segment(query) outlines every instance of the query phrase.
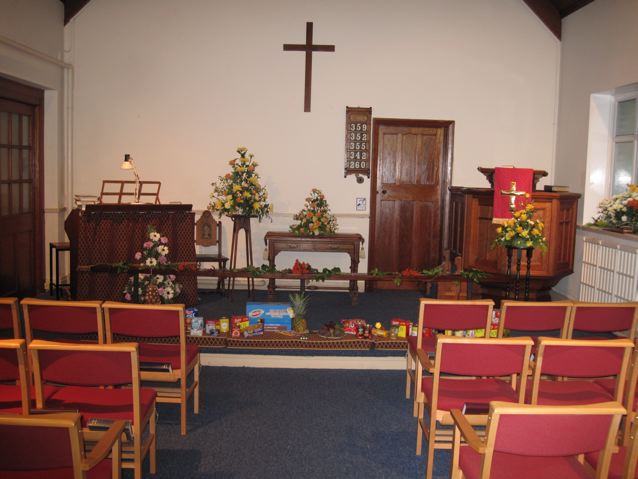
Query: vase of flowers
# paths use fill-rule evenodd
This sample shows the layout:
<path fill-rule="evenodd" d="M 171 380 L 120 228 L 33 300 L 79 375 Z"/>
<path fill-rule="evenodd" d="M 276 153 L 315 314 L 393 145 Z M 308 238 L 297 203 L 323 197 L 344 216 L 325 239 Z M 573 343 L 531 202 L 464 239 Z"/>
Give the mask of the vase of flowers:
<path fill-rule="evenodd" d="M 537 208 L 533 203 L 528 202 L 519 209 L 513 212 L 511 218 L 506 220 L 503 224 L 496 228 L 496 237 L 494 241 L 494 246 L 502 246 L 525 249 L 530 248 L 537 248 L 543 250 L 547 250 L 547 240 L 544 234 L 544 224 L 542 220 L 533 218 Z"/>
<path fill-rule="evenodd" d="M 256 171 L 258 164 L 254 159 L 254 155 L 249 153 L 246 147 L 239 147 L 236 151 L 240 156 L 230 161 L 231 172 L 219 177 L 217 182 L 212 183 L 213 190 L 210 195 L 209 209 L 220 216 L 225 215 L 231 217 L 241 216 L 248 217 L 256 217 L 260 220 L 269 216 L 272 210 L 272 206 L 268 201 L 268 193 L 265 187 L 260 184 L 260 178 Z"/>
<path fill-rule="evenodd" d="M 151 304 L 172 303 L 181 291 L 182 285 L 176 281 L 176 276 L 172 274 L 156 274 L 150 273 L 139 273 L 137 284 L 137 296 L 140 302 Z M 157 232 L 154 226 L 149 225 L 147 229 L 147 240 L 143 243 L 142 250 L 135 253 L 134 257 L 138 262 L 139 266 L 152 269 L 169 266 L 168 255 L 169 251 L 168 238 Z M 135 296 L 135 278 L 131 277 L 124 288 L 124 299 L 131 302 Z"/>
<path fill-rule="evenodd" d="M 600 202 L 598 207 L 599 213 L 594 219 L 594 226 L 613 228 L 634 233 L 638 233 L 638 185 L 629 183 L 627 191 L 613 196 Z"/>
<path fill-rule="evenodd" d="M 306 198 L 303 209 L 292 218 L 299 223 L 290 226 L 290 231 L 298 235 L 314 236 L 323 235 L 334 235 L 338 228 L 336 217 L 330 213 L 330 209 L 323 193 L 318 189 L 314 188 L 311 192 L 310 196 Z"/>

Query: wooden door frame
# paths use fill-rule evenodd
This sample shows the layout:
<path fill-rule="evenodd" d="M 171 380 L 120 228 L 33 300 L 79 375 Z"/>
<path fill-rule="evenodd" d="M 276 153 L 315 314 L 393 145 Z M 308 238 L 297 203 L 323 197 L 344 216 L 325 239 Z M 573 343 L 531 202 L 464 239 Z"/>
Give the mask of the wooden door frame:
<path fill-rule="evenodd" d="M 33 147 L 34 151 L 34 169 L 33 173 L 34 199 L 33 211 L 34 219 L 34 280 L 36 293 L 44 290 L 45 277 L 44 264 L 45 251 L 44 238 L 44 158 L 43 154 L 44 144 L 44 91 L 40 89 L 23 84 L 15 80 L 0 76 L 0 98 L 29 105 L 34 107 L 33 125 L 34 135 Z"/>
<path fill-rule="evenodd" d="M 440 232 L 441 238 L 439 256 L 441 258 L 448 235 L 450 191 L 453 157 L 454 120 L 427 120 L 383 118 L 373 118 L 373 136 L 370 190 L 370 215 L 368 241 L 368 272 L 375 263 L 376 206 L 378 193 L 377 186 L 379 128 L 383 126 L 432 128 L 442 128 L 444 136 L 441 154 L 441 203 Z"/>

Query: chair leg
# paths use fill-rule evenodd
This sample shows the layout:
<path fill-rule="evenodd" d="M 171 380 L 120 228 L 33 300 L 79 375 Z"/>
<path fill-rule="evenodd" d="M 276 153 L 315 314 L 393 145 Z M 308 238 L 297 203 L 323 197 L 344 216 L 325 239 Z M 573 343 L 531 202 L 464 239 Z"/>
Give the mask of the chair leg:
<path fill-rule="evenodd" d="M 411 354 L 410 353 L 409 348 L 406 354 L 406 389 L 405 393 L 406 395 L 406 399 L 410 399 L 411 393 L 411 379 L 410 372 L 412 368 Z"/>
<path fill-rule="evenodd" d="M 149 470 L 151 474 L 155 474 L 157 470 L 157 442 L 156 429 L 157 413 L 154 407 L 149 423 L 149 432 L 152 436 L 152 440 L 149 449 Z"/>
<path fill-rule="evenodd" d="M 432 479 L 433 473 L 434 456 L 435 452 L 436 426 L 436 420 L 434 421 L 430 421 L 430 428 L 428 442 L 428 452 L 426 466 L 426 479 Z"/>
<path fill-rule="evenodd" d="M 413 417 L 418 417 L 419 413 L 419 403 L 417 400 L 419 393 L 416 389 L 416 381 L 414 384 L 414 389 L 413 408 Z"/>
<path fill-rule="evenodd" d="M 181 435 L 184 436 L 187 434 L 187 406 L 188 398 L 186 390 L 186 381 L 182 380 L 181 383 L 180 413 L 180 423 Z"/>
<path fill-rule="evenodd" d="M 194 394 L 194 414 L 199 414 L 200 402 L 200 375 L 201 365 L 199 361 L 198 361 L 195 367 L 194 372 L 194 379 L 195 383 Z"/>
<path fill-rule="evenodd" d="M 424 404 L 420 403 L 416 403 L 418 404 L 419 412 L 417 420 L 417 430 L 416 451 L 416 455 L 421 455 L 422 451 L 422 441 L 423 437 L 422 424 L 424 412 Z"/>

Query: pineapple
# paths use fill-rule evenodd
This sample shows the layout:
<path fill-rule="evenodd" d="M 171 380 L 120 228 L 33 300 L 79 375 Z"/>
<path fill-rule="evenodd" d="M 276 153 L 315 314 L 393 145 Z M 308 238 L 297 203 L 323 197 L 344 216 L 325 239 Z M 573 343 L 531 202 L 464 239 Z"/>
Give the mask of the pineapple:
<path fill-rule="evenodd" d="M 291 293 L 289 297 L 294 316 L 293 321 L 293 328 L 295 332 L 303 333 L 307 331 L 307 322 L 305 318 L 306 317 L 309 301 L 309 296 L 304 293 Z"/>
<path fill-rule="evenodd" d="M 147 304 L 161 304 L 161 299 L 157 285 L 153 283 L 150 283 L 146 290 L 146 293 L 143 301 Z"/>

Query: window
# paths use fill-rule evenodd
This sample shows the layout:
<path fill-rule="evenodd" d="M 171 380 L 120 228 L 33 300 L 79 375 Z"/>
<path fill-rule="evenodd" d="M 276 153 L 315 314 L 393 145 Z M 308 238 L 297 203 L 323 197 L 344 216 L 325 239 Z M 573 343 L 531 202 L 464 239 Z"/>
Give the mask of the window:
<path fill-rule="evenodd" d="M 638 132 L 637 128 L 638 122 L 638 94 L 634 93 L 632 97 L 625 96 L 616 99 L 615 106 L 615 124 L 613 142 L 611 186 L 611 191 L 612 195 L 618 194 L 626 191 L 628 184 L 637 182 L 638 176 L 637 148 Z"/>

